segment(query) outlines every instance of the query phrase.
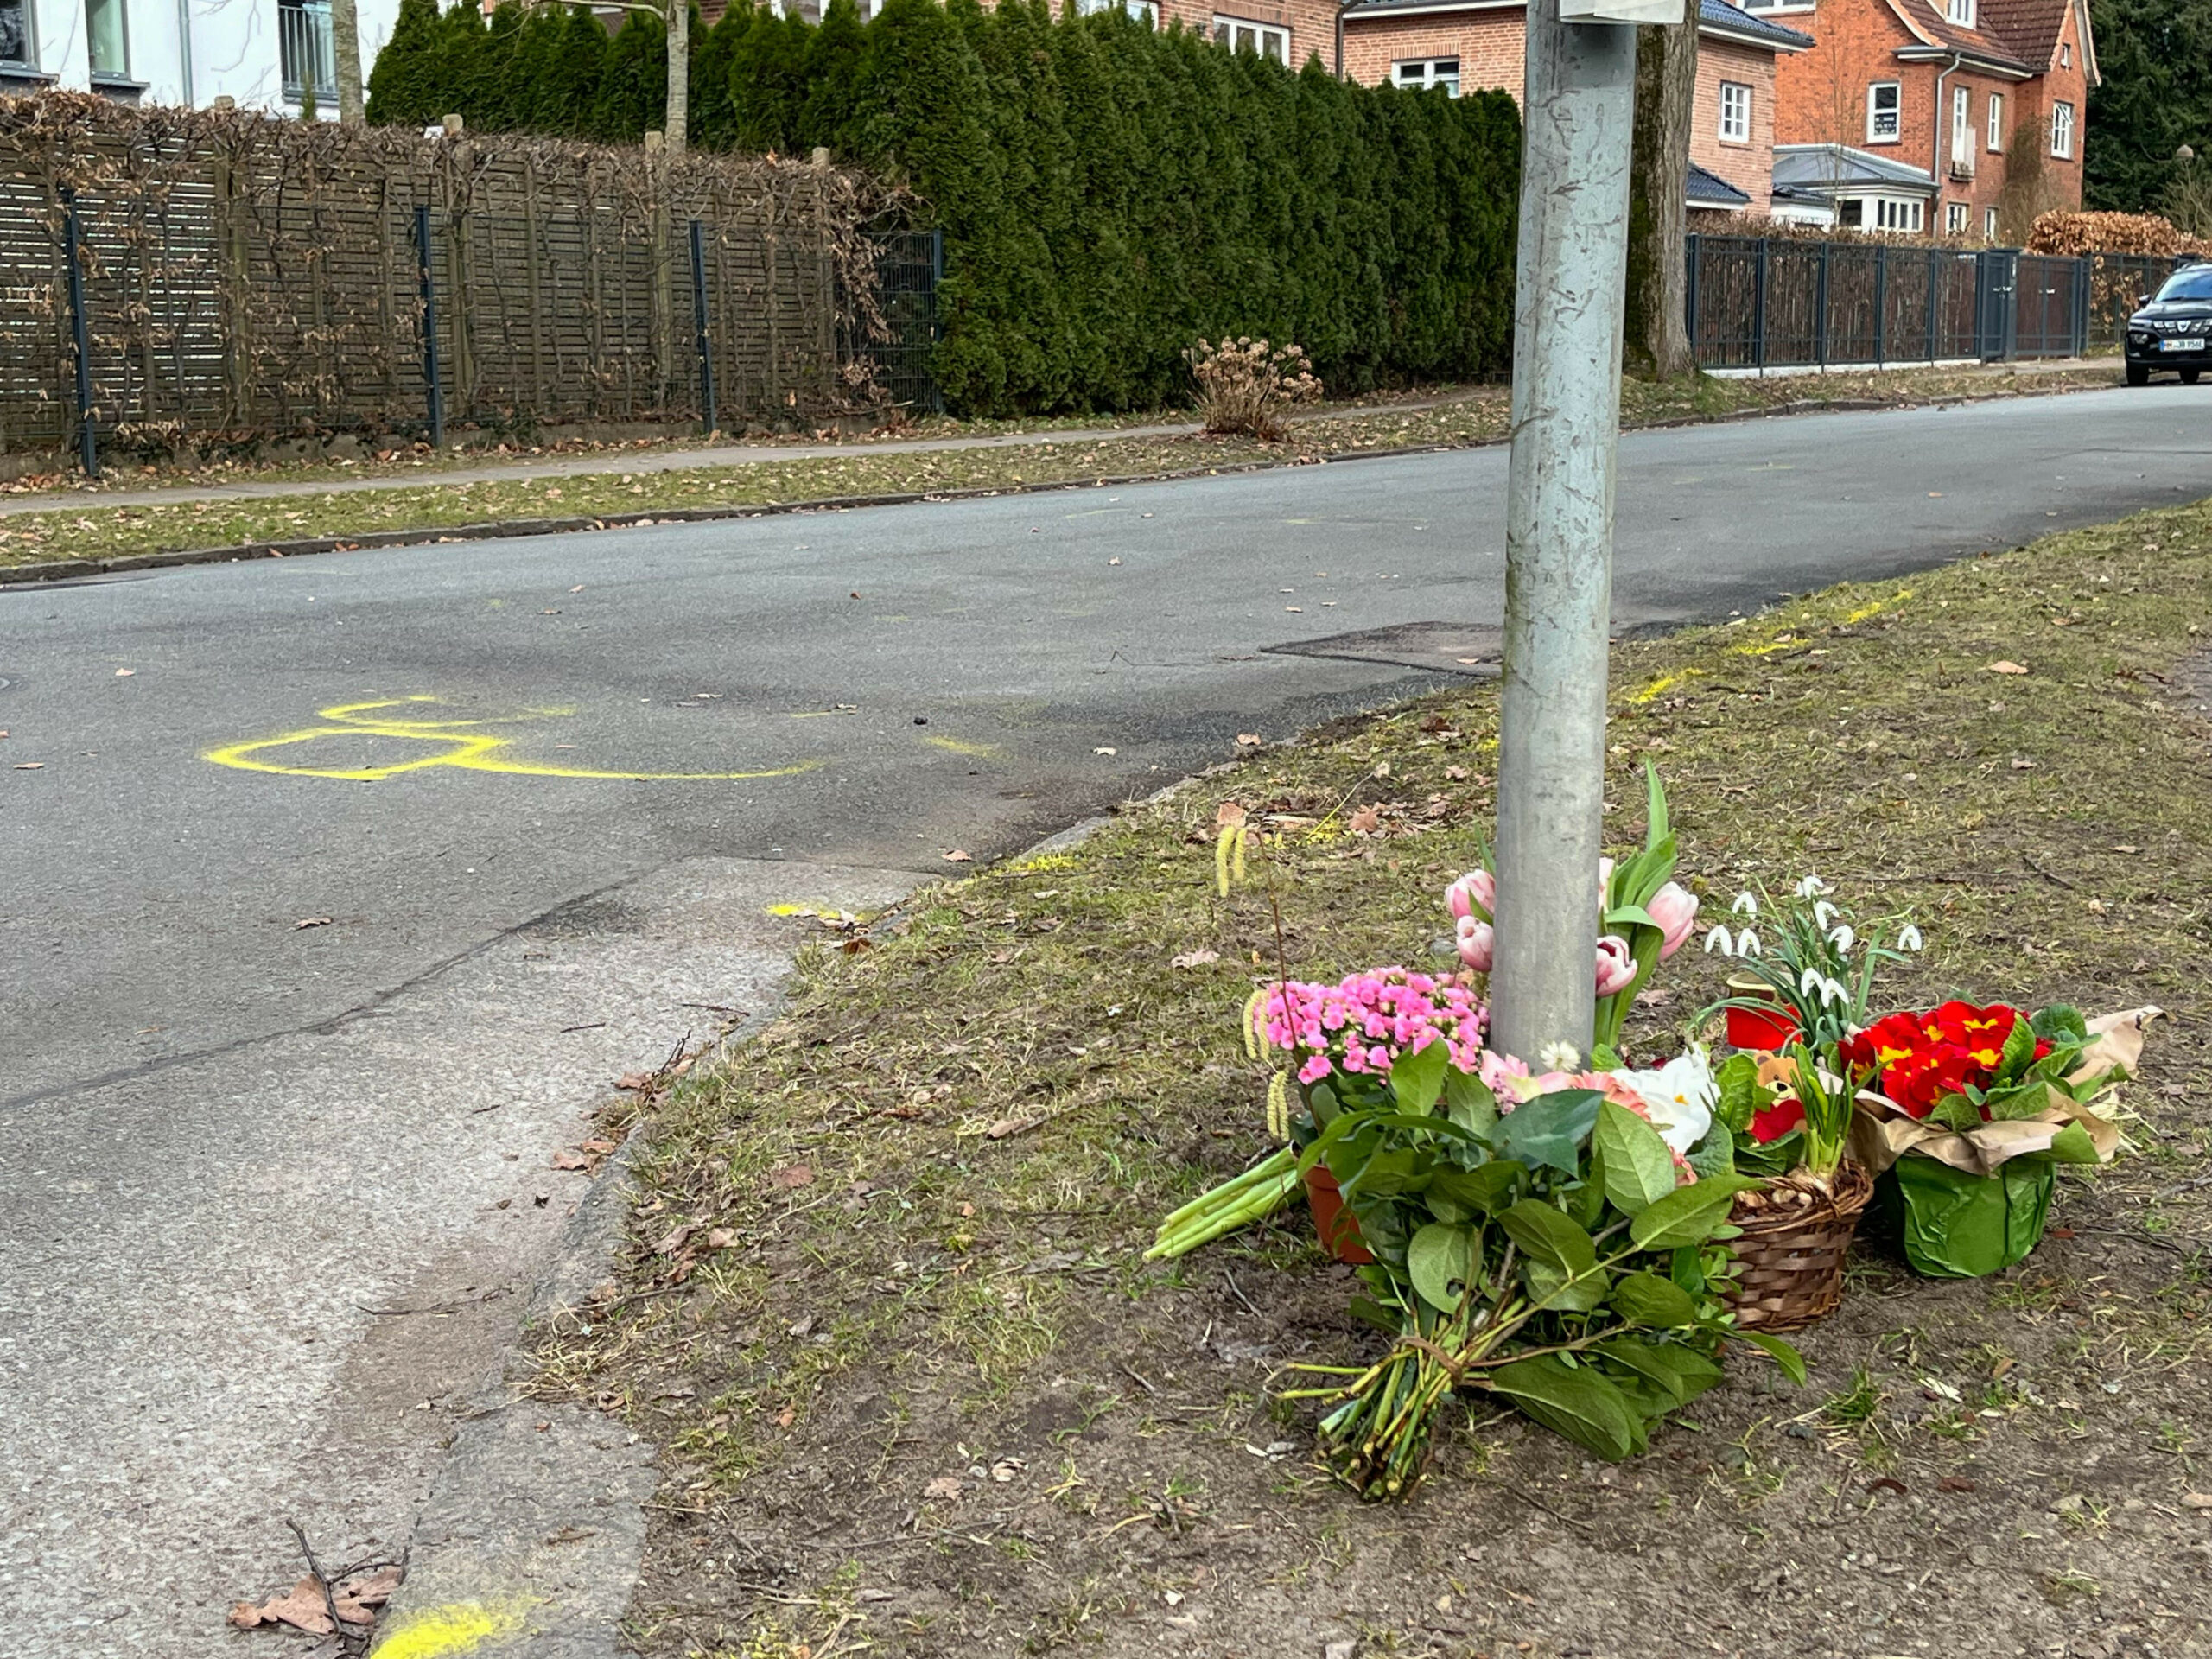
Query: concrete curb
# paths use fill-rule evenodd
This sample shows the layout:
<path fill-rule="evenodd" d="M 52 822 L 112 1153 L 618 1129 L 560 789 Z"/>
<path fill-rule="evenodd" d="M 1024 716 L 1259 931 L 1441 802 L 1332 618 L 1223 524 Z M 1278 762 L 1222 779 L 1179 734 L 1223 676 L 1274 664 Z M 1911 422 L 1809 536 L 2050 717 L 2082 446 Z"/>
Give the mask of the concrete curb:
<path fill-rule="evenodd" d="M 664 524 L 704 523 L 812 512 L 1114 487 L 1267 471 L 1295 466 L 1331 465 L 1495 447 L 1509 440 L 1500 437 L 1351 451 L 1324 456 L 1265 460 L 1133 474 L 925 492 L 907 492 L 713 508 L 683 508 L 588 518 L 516 519 L 245 544 L 89 560 L 59 561 L 0 569 L 0 589 L 187 566 L 386 548 L 638 528 Z M 1660 430 L 1818 413 L 1898 410 L 2062 393 L 2090 388 L 2061 387 L 2052 390 L 2017 390 L 1916 403 L 1894 403 L 1866 398 L 1801 399 L 1763 409 L 1686 416 L 1637 423 L 1624 431 Z"/>

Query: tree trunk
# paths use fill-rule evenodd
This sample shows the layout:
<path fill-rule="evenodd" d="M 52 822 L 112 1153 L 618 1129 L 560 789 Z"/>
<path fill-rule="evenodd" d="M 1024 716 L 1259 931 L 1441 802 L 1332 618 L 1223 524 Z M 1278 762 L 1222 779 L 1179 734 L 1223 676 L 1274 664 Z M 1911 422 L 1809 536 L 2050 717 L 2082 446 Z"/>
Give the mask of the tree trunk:
<path fill-rule="evenodd" d="M 1624 361 L 1637 374 L 1662 379 L 1694 372 L 1687 319 L 1686 186 L 1697 70 L 1696 0 L 1688 0 L 1687 19 L 1680 24 L 1640 28 L 1637 56 Z"/>
<path fill-rule="evenodd" d="M 365 124 L 357 0 L 329 0 L 339 119 L 342 125 L 359 127 Z"/>
<path fill-rule="evenodd" d="M 686 150 L 688 121 L 689 14 L 690 0 L 666 0 L 667 91 L 664 129 L 666 150 L 671 156 L 681 156 Z"/>

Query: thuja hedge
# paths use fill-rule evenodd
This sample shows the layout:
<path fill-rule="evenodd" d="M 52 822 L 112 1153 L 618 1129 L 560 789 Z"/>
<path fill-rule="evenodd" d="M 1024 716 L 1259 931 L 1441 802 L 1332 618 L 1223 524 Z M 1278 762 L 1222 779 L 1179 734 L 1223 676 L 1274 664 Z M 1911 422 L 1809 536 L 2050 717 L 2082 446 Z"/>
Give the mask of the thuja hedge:
<path fill-rule="evenodd" d="M 909 184 L 946 238 L 937 374 L 950 407 L 975 414 L 1143 407 L 1179 396 L 1189 385 L 1181 354 L 1198 338 L 1243 334 L 1299 341 L 1332 392 L 1414 378 L 1468 378 L 1503 364 L 1510 346 L 1520 124 L 1510 98 L 1365 88 L 1337 80 L 1314 60 L 1299 72 L 1173 27 L 1157 31 L 1116 10 L 1056 18 L 1040 0 L 1012 0 L 988 12 L 972 0 L 891 0 L 864 25 L 848 0 L 835 0 L 819 27 L 740 4 L 693 38 L 692 143 L 801 154 L 818 145 Z M 459 111 L 474 130 L 534 130 L 620 142 L 661 123 L 664 37 L 658 19 L 638 13 L 611 38 L 582 10 L 499 8 L 486 23 L 471 3 L 440 16 L 433 0 L 408 0 L 371 78 L 371 119 L 413 124 Z"/>

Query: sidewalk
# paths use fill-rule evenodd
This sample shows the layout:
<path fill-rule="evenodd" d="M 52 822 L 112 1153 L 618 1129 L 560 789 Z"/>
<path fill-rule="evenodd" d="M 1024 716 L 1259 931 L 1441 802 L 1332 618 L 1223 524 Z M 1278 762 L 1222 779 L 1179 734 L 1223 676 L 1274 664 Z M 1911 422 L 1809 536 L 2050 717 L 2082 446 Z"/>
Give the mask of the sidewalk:
<path fill-rule="evenodd" d="M 682 471 L 878 455 L 962 453 L 1191 437 L 1203 429 L 1195 420 L 1133 425 L 1048 429 L 970 436 L 855 439 L 844 442 L 797 443 L 679 443 L 645 451 L 613 450 L 423 468 L 416 476 L 385 473 L 356 478 L 282 479 L 201 484 L 182 483 L 135 490 L 71 489 L 0 497 L 0 519 L 64 509 L 128 509 L 205 503 L 238 503 L 422 488 L 626 474 L 639 478 Z M 2100 359 L 2069 359 L 1938 368 L 1895 367 L 1871 374 L 1862 370 L 1768 370 L 1763 381 L 1813 388 L 1838 378 L 1895 380 L 1935 373 L 1965 381 L 2099 371 L 2111 366 Z M 1441 410 L 1464 404 L 1506 400 L 1507 387 L 1467 387 L 1435 397 L 1305 410 L 1291 417 L 1295 425 L 1365 420 Z M 1758 379 L 1730 377 L 1735 386 L 1757 386 Z"/>

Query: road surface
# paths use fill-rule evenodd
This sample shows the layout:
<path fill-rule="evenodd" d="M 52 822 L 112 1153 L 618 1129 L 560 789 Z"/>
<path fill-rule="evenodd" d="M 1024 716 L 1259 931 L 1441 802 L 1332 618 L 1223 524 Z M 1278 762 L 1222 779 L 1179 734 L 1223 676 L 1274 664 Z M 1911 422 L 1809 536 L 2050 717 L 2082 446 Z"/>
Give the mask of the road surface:
<path fill-rule="evenodd" d="M 296 1517 L 327 1560 L 403 1541 L 460 1404 L 511 1338 L 521 1295 L 583 1179 L 550 1167 L 607 1084 L 734 1007 L 760 1007 L 806 924 L 770 906 L 880 902 L 968 852 L 980 861 L 1229 754 L 1240 731 L 1283 738 L 1325 717 L 1424 689 L 1489 652 L 1503 611 L 1503 448 L 1133 487 L 169 570 L 0 593 L 0 1624 L 14 1659 L 209 1654 L 230 1601 L 289 1581 Z M 1624 440 L 1615 613 L 1622 627 L 1719 616 L 1845 577 L 1884 575 L 2212 491 L 2212 388 L 2159 387 L 1929 410 L 1806 417 L 1637 434 Z"/>

